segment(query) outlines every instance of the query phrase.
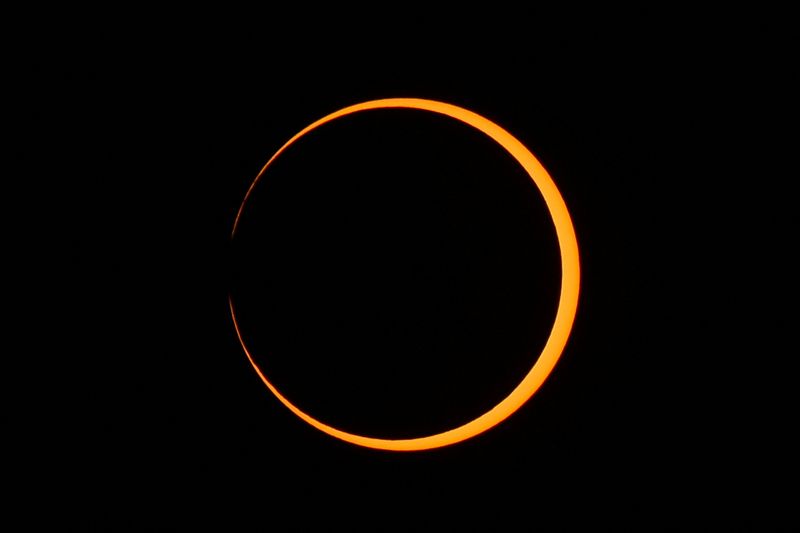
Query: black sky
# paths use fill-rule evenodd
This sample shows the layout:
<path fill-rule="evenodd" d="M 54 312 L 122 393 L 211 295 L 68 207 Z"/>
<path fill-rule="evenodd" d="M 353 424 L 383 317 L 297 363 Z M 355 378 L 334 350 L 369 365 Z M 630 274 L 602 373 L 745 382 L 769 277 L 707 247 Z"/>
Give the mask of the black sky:
<path fill-rule="evenodd" d="M 757 528 L 795 524 L 796 437 L 790 436 L 797 400 L 791 377 L 796 260 L 790 259 L 797 214 L 786 185 L 794 179 L 781 158 L 791 147 L 773 129 L 791 120 L 785 37 L 766 22 L 749 33 L 691 25 L 663 28 L 643 24 L 609 35 L 600 31 L 531 36 L 513 31 L 513 45 L 456 37 L 421 43 L 371 36 L 373 45 L 331 37 L 304 51 L 230 32 L 215 39 L 198 30 L 146 53 L 135 38 L 97 32 L 23 60 L 13 107 L 23 118 L 15 154 L 26 211 L 17 220 L 26 257 L 35 257 L 37 280 L 25 307 L 29 346 L 19 358 L 32 385 L 9 389 L 8 427 L 19 437 L 20 463 L 42 481 L 21 492 L 42 500 L 66 500 L 79 482 L 83 484 L 76 519 L 89 525 L 229 523 L 375 530 L 436 524 L 495 530 L 516 526 L 632 528 L 670 527 Z M 299 421 L 272 397 L 246 362 L 230 320 L 226 296 L 241 280 L 228 234 L 246 188 L 270 156 L 299 129 L 331 111 L 363 100 L 402 96 L 438 99 L 473 109 L 504 126 L 532 150 L 554 177 L 572 213 L 581 252 L 584 285 L 572 337 L 556 369 L 539 392 L 511 418 L 488 433 L 449 448 L 412 454 L 376 452 L 336 441 Z M 301 403 L 346 426 L 378 434 L 419 434 L 480 411 L 506 390 L 524 359 L 524 345 L 542 343 L 541 319 L 553 313 L 554 246 L 540 200 L 492 145 L 451 124 L 412 112 L 383 112 L 334 124 L 275 166 L 273 195 L 259 199 L 270 248 L 251 265 L 267 279 L 260 290 L 286 307 L 263 310 L 275 331 L 262 342 L 289 356 L 269 364 Z M 105 43 L 116 51 L 108 61 L 95 52 Z M 526 235 L 538 245 L 534 252 L 519 249 Z M 268 251 L 291 262 L 274 264 Z M 409 156 L 383 167 L 386 157 Z M 447 395 L 437 383 L 451 378 Z"/>

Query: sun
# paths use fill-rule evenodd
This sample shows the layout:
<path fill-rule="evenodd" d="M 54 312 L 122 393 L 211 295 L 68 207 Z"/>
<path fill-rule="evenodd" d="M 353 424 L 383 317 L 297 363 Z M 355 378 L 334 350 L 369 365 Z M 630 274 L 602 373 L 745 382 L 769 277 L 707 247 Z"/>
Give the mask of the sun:
<path fill-rule="evenodd" d="M 540 191 L 553 221 L 559 245 L 562 276 L 558 307 L 552 328 L 544 348 L 530 370 L 508 396 L 482 415 L 462 425 L 446 431 L 421 437 L 405 439 L 391 439 L 375 438 L 346 432 L 321 422 L 291 403 L 269 380 L 256 363 L 242 336 L 232 299 L 229 295 L 230 312 L 238 338 L 249 361 L 264 383 L 279 401 L 305 422 L 334 437 L 364 447 L 396 451 L 410 451 L 431 449 L 455 444 L 480 434 L 502 422 L 527 402 L 546 380 L 558 361 L 568 340 L 577 310 L 580 285 L 580 269 L 578 244 L 569 211 L 553 179 L 534 155 L 517 139 L 502 127 L 482 116 L 464 108 L 439 101 L 410 98 L 392 98 L 368 101 L 343 108 L 317 120 L 293 136 L 270 158 L 249 187 L 234 221 L 231 238 L 235 236 L 241 215 L 255 186 L 273 162 L 290 146 L 303 136 L 326 123 L 354 113 L 377 109 L 404 108 L 421 110 L 444 115 L 464 123 L 482 132 L 505 149 L 523 167 Z"/>

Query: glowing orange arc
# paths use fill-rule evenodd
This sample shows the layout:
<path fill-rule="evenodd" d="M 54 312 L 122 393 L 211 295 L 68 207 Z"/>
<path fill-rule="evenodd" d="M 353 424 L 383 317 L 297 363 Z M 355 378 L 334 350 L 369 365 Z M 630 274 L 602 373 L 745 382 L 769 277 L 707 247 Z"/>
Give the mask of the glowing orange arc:
<path fill-rule="evenodd" d="M 551 332 L 543 350 L 530 371 L 509 395 L 486 413 L 456 428 L 428 436 L 406 439 L 391 439 L 373 438 L 346 432 L 321 422 L 298 408 L 279 392 L 259 368 L 242 337 L 232 302 L 229 298 L 232 319 L 240 342 L 251 364 L 265 384 L 280 401 L 298 417 L 329 435 L 360 446 L 395 451 L 409 451 L 431 449 L 454 444 L 482 433 L 498 424 L 515 412 L 537 391 L 555 366 L 567 342 L 577 309 L 580 281 L 579 253 L 574 228 L 565 203 L 553 180 L 538 160 L 521 142 L 500 126 L 473 112 L 457 106 L 437 101 L 408 98 L 393 98 L 365 102 L 343 108 L 324 117 L 304 128 L 281 147 L 264 166 L 247 191 L 234 222 L 232 237 L 235 233 L 244 207 L 255 186 L 272 162 L 301 137 L 324 124 L 338 118 L 361 111 L 389 108 L 410 108 L 438 113 L 456 119 L 481 131 L 500 145 L 522 165 L 542 194 L 554 223 L 561 254 L 562 282 L 558 308 Z"/>

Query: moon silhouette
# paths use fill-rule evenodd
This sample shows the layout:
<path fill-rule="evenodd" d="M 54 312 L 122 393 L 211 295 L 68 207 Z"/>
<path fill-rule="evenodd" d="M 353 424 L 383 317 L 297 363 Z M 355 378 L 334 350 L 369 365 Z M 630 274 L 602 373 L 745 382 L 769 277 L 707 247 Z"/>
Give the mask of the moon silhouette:
<path fill-rule="evenodd" d="M 334 112 L 312 123 L 293 136 L 269 159 L 251 184 L 241 204 L 234 221 L 231 238 L 235 236 L 241 215 L 254 188 L 270 166 L 285 150 L 303 136 L 326 123 L 357 112 L 380 109 L 405 108 L 421 110 L 448 116 L 479 130 L 503 147 L 523 167 L 540 191 L 553 221 L 559 245 L 562 277 L 558 307 L 552 328 L 544 348 L 530 370 L 508 396 L 482 415 L 453 429 L 421 437 L 402 439 L 373 438 L 343 431 L 319 421 L 290 402 L 269 380 L 259 367 L 243 339 L 232 298 L 229 296 L 230 312 L 239 341 L 252 366 L 264 383 L 282 404 L 307 423 L 333 437 L 364 447 L 396 451 L 410 451 L 431 449 L 455 444 L 485 432 L 510 416 L 534 395 L 552 371 L 561 355 L 569 337 L 577 310 L 580 282 L 579 250 L 573 225 L 566 205 L 553 179 L 534 155 L 516 138 L 500 126 L 480 115 L 461 107 L 433 100 L 409 98 L 393 98 L 369 101 L 349 106 Z"/>

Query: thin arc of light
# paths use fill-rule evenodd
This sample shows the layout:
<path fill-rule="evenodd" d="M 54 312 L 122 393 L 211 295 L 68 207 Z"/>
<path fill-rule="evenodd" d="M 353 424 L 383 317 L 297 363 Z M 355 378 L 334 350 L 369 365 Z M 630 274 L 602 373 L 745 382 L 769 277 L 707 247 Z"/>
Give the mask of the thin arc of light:
<path fill-rule="evenodd" d="M 482 433 L 502 422 L 528 401 L 544 382 L 554 368 L 567 342 L 577 310 L 580 285 L 579 251 L 573 224 L 566 205 L 552 178 L 534 155 L 518 140 L 506 130 L 482 116 L 461 107 L 433 100 L 410 98 L 391 98 L 364 102 L 340 109 L 314 122 L 292 137 L 269 159 L 250 186 L 236 216 L 231 234 L 233 239 L 245 205 L 255 186 L 275 159 L 305 134 L 332 120 L 360 111 L 388 108 L 412 108 L 442 114 L 460 121 L 479 130 L 499 144 L 520 163 L 540 190 L 553 220 L 561 254 L 562 280 L 558 308 L 550 335 L 541 353 L 529 372 L 508 396 L 484 414 L 458 427 L 433 435 L 407 439 L 385 439 L 369 437 L 346 432 L 323 423 L 301 410 L 282 395 L 266 377 L 256 363 L 242 337 L 232 300 L 229 294 L 229 303 L 232 319 L 240 342 L 251 364 L 261 379 L 278 400 L 305 422 L 332 436 L 351 443 L 372 448 L 396 451 L 410 451 L 431 449 L 451 445 Z"/>

